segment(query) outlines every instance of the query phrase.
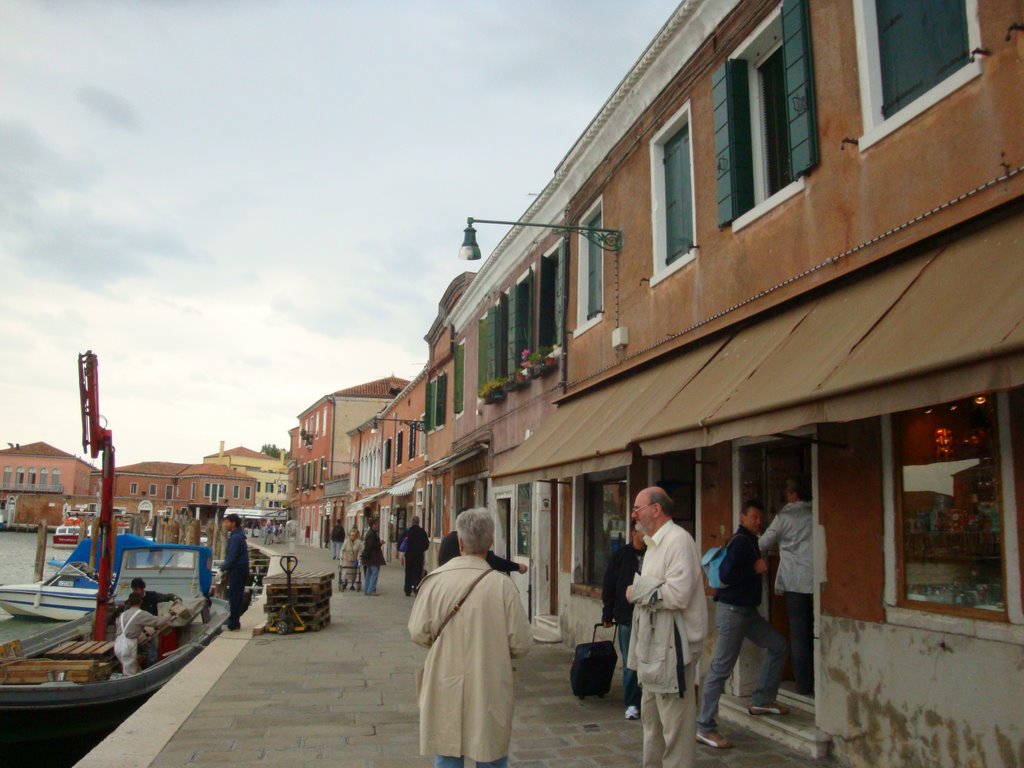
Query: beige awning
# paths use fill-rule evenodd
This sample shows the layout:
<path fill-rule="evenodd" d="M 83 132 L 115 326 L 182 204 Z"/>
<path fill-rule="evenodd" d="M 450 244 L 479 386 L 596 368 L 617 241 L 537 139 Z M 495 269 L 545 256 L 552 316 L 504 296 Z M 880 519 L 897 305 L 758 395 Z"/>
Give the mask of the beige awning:
<path fill-rule="evenodd" d="M 1024 252 L 1024 219 L 1017 217 L 1002 222 L 741 331 L 691 385 L 677 395 L 664 412 L 636 432 L 643 453 L 649 455 L 713 444 L 738 437 L 776 434 L 808 424 L 866 418 L 1024 384 Z M 724 355 L 742 342 L 761 351 L 737 356 L 730 364 Z"/>

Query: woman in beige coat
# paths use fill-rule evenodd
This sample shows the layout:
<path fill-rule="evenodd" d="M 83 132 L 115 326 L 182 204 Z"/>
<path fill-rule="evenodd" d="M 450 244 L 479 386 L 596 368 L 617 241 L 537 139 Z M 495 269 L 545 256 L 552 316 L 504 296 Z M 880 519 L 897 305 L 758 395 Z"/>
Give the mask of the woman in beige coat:
<path fill-rule="evenodd" d="M 532 641 L 532 632 L 517 590 L 509 578 L 491 570 L 484 559 L 494 540 L 494 522 L 486 509 L 472 509 L 459 514 L 456 525 L 461 554 L 423 578 L 408 624 L 412 641 L 430 649 L 426 660 L 422 688 L 419 694 L 421 754 L 435 756 L 435 768 L 461 768 L 466 756 L 482 767 L 505 768 L 511 736 L 514 691 L 511 659 L 526 655 Z M 438 629 L 477 579 L 483 576 L 438 637 Z"/>

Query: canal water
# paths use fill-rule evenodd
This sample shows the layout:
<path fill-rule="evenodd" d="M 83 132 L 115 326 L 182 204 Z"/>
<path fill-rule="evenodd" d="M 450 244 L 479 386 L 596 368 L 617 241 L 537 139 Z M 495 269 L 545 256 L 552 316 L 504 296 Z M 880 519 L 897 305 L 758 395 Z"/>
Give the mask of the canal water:
<path fill-rule="evenodd" d="M 9 584 L 30 583 L 34 581 L 34 568 L 37 538 L 36 533 L 5 532 L 0 532 L 0 584 Z M 13 639 L 24 637 L 52 626 L 52 622 L 47 621 L 12 617 L 0 608 L 0 643 Z M 46 559 L 64 561 L 71 550 L 56 550 L 48 545 Z M 56 570 L 48 565 L 45 571 L 46 576 L 52 575 Z"/>

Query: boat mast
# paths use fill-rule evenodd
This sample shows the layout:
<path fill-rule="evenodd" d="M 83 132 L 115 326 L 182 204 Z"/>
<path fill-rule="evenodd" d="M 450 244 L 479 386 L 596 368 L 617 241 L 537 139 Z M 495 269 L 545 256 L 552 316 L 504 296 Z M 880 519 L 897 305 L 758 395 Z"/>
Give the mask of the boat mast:
<path fill-rule="evenodd" d="M 82 422 L 83 428 L 83 450 L 89 452 L 95 460 L 102 452 L 102 484 L 100 513 L 97 538 L 101 538 L 103 545 L 100 551 L 100 566 L 98 579 L 97 600 L 94 622 L 93 639 L 97 641 L 105 641 L 109 592 L 116 539 L 116 531 L 113 525 L 113 501 L 115 470 L 114 450 L 111 431 L 103 426 L 99 410 L 98 375 L 98 358 L 91 350 L 78 356 Z"/>

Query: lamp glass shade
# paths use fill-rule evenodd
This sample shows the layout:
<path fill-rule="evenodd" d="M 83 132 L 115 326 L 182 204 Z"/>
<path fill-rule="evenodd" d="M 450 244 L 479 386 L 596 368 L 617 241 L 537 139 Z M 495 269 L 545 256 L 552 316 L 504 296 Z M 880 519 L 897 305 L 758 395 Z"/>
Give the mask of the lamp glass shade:
<path fill-rule="evenodd" d="M 470 225 L 465 228 L 464 233 L 464 241 L 458 255 L 459 259 L 468 261 L 481 259 L 481 252 L 476 240 L 476 230 Z"/>

